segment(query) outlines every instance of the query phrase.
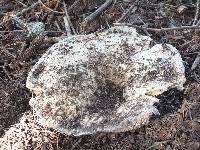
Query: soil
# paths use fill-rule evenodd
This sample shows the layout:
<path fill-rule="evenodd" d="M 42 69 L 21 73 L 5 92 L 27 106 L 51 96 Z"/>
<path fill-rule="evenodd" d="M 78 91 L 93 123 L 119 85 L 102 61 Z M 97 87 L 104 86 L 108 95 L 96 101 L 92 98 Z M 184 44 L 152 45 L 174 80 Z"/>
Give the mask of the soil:
<path fill-rule="evenodd" d="M 191 69 L 193 63 L 199 52 L 200 46 L 200 30 L 180 30 L 161 32 L 147 32 L 147 30 L 137 30 L 142 34 L 149 35 L 154 39 L 156 43 L 168 43 L 174 45 L 179 51 L 183 59 L 186 70 L 186 76 L 187 80 L 184 86 L 185 88 L 182 93 L 176 89 L 172 89 L 159 96 L 160 102 L 154 105 L 159 109 L 161 115 L 152 117 L 149 124 L 144 126 L 137 130 L 121 133 L 101 133 L 86 136 L 76 137 L 61 135 L 58 138 L 58 145 L 56 149 L 64 150 L 73 149 L 99 149 L 103 150 L 112 149 L 118 150 L 122 149 L 129 150 L 137 149 L 176 150 L 180 150 L 187 149 L 196 150 L 200 149 L 200 78 L 200 68 L 199 64 L 195 69 Z M 2 136 L 11 125 L 17 122 L 24 112 L 31 110 L 28 103 L 32 93 L 25 86 L 27 75 L 31 68 L 48 48 L 56 42 L 55 37 L 67 36 L 63 19 L 64 14 L 60 13 L 64 11 L 62 0 L 56 0 L 42 1 L 47 7 L 42 5 L 38 5 L 26 12 L 22 13 L 21 17 L 27 22 L 38 21 L 45 23 L 45 32 L 35 36 L 28 36 L 22 27 L 17 26 L 10 17 L 25 8 L 37 2 L 37 0 L 24 0 L 18 1 L 0 0 L 0 135 Z M 81 21 L 87 16 L 93 12 L 105 2 L 102 0 L 95 0 L 91 1 L 87 0 L 65 0 L 69 15 L 75 30 L 79 34 L 88 33 L 107 28 L 117 21 L 128 8 L 135 4 L 135 8 L 120 22 L 131 23 L 138 26 L 143 25 L 153 28 L 171 28 L 181 26 L 192 26 L 196 12 L 196 1 L 188 0 L 176 1 L 178 0 L 142 0 L 136 3 L 135 0 L 119 0 L 114 2 L 100 17 L 96 17 L 92 22 L 82 26 Z"/>

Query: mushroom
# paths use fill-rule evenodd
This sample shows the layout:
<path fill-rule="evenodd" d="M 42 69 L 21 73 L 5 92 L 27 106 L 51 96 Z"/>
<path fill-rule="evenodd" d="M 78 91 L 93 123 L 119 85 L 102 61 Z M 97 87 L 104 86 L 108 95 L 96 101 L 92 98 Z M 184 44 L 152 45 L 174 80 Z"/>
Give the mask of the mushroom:
<path fill-rule="evenodd" d="M 24 115 L 20 118 L 19 122 L 11 126 L 0 139 L 0 150 L 28 150 L 33 149 L 35 150 L 41 148 L 41 149 L 45 149 L 45 145 L 46 146 L 52 147 L 53 144 L 57 143 L 57 138 L 59 135 L 59 134 L 53 131 L 51 131 L 47 128 L 36 124 L 35 122 L 35 118 L 34 114 L 31 113 L 33 112 L 27 112 L 23 114 Z"/>
<path fill-rule="evenodd" d="M 185 80 L 183 61 L 177 49 L 169 44 L 157 44 L 151 47 L 152 39 L 148 36 L 144 36 L 137 33 L 135 28 L 125 26 L 121 27 L 113 27 L 102 32 L 98 32 L 87 35 L 77 35 L 69 37 L 53 45 L 39 60 L 29 73 L 27 80 L 26 85 L 34 94 L 30 101 L 30 105 L 34 111 L 39 116 L 37 122 L 42 125 L 56 129 L 64 134 L 77 136 L 87 134 L 92 134 L 98 132 L 122 132 L 138 128 L 142 125 L 148 123 L 149 117 L 153 114 L 159 114 L 158 110 L 154 107 L 154 103 L 160 101 L 156 96 L 171 88 L 177 88 L 182 91 Z"/>

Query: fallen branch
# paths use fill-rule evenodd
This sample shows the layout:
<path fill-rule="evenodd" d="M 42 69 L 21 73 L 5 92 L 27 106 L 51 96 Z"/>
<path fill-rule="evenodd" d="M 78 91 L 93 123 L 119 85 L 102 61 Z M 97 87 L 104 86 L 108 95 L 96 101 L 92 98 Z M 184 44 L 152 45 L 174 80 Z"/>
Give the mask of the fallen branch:
<path fill-rule="evenodd" d="M 106 0 L 106 2 L 102 5 L 94 12 L 85 18 L 83 22 L 84 23 L 86 24 L 92 21 L 104 11 L 112 4 L 114 0 Z"/>
<path fill-rule="evenodd" d="M 133 27 L 139 29 L 150 31 L 155 32 L 161 32 L 172 31 L 179 30 L 194 29 L 200 29 L 200 26 L 194 25 L 196 26 L 183 26 L 179 27 L 167 28 L 160 28 L 162 29 L 155 28 L 151 28 L 140 26 L 135 25 L 127 23 L 114 23 L 115 26 L 126 26 Z"/>

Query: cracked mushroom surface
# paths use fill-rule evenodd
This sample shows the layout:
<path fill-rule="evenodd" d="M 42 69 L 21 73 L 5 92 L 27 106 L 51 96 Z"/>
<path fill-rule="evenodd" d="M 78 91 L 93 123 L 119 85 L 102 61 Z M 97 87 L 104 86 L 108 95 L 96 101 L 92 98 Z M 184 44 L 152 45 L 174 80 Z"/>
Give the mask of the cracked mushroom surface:
<path fill-rule="evenodd" d="M 185 79 L 183 62 L 177 49 L 171 45 L 167 44 L 158 44 L 151 46 L 151 37 L 141 35 L 137 33 L 135 28 L 124 26 L 122 27 L 113 27 L 107 30 L 87 35 L 78 35 L 69 37 L 53 45 L 39 60 L 29 73 L 26 85 L 34 94 L 30 101 L 30 105 L 39 117 L 38 123 L 56 129 L 65 134 L 79 136 L 79 135 L 90 134 L 98 132 L 121 132 L 135 129 L 148 122 L 149 118 L 153 113 L 158 114 L 158 110 L 152 105 L 160 100 L 154 96 L 158 95 L 171 88 L 177 88 L 182 90 Z"/>

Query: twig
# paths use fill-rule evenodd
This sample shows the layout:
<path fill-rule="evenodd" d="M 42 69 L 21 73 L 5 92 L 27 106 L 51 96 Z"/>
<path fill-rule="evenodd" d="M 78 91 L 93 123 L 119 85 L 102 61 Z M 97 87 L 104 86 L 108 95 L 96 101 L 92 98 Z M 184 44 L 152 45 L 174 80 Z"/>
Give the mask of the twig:
<path fill-rule="evenodd" d="M 183 26 L 179 27 L 167 28 L 160 28 L 162 29 L 154 28 L 149 28 L 140 26 L 134 25 L 127 23 L 114 23 L 115 26 L 126 26 L 133 27 L 139 29 L 150 31 L 155 32 L 161 32 L 172 31 L 179 30 L 194 29 L 200 29 L 200 26 L 194 25 L 196 26 Z"/>
<path fill-rule="evenodd" d="M 72 150 L 73 150 L 77 147 L 75 146 L 78 146 L 82 140 L 82 138 L 81 138 L 74 144 L 73 145 L 71 149 Z"/>
<path fill-rule="evenodd" d="M 32 9 L 40 3 L 38 2 L 37 2 L 32 5 L 28 7 L 17 13 L 16 14 L 15 16 L 17 17 L 28 11 Z M 0 25 L 1 26 L 5 23 L 3 22 L 1 22 Z M 13 18 L 12 17 L 10 18 L 9 19 L 9 20 Z"/>
<path fill-rule="evenodd" d="M 81 0 L 77 0 L 68 8 L 68 12 L 71 12 L 74 8 Z"/>
<path fill-rule="evenodd" d="M 65 14 L 65 16 L 63 18 L 65 23 L 65 27 L 68 32 L 70 32 L 69 36 L 70 34 L 71 36 L 71 30 L 72 28 L 73 33 L 76 34 L 76 32 L 70 19 L 67 9 L 65 1 L 63 1 L 64 8 Z M 71 29 L 69 28 L 71 27 Z"/>
<path fill-rule="evenodd" d="M 127 23 L 114 23 L 115 26 L 126 26 L 133 27 L 139 29 L 150 31 L 155 32 L 163 32 L 170 31 L 179 30 L 194 29 L 200 29 L 200 26 L 194 25 L 196 26 L 184 26 L 180 27 L 166 28 L 160 28 L 162 29 L 154 28 L 149 28 L 141 26 L 134 25 Z M 11 31 L 0 31 L 0 33 L 6 33 L 17 32 L 22 33 L 20 32 L 25 32 L 25 30 L 13 30 Z M 64 33 L 67 31 L 44 31 L 44 33 Z"/>
<path fill-rule="evenodd" d="M 196 12 L 193 24 L 194 27 L 198 19 L 199 13 L 199 8 L 200 0 L 197 0 L 196 7 Z M 199 23 L 199 22 L 198 21 L 198 23 Z"/>
<path fill-rule="evenodd" d="M 45 5 L 41 0 L 38 0 L 39 3 L 44 7 L 50 11 L 58 14 L 65 14 L 65 12 L 62 12 L 54 10 Z"/>
<path fill-rule="evenodd" d="M 0 31 L 0 34 L 9 33 L 15 33 L 20 32 L 18 33 L 25 32 L 24 30 L 13 30 L 11 31 Z"/>
<path fill-rule="evenodd" d="M 137 2 L 138 4 L 139 0 L 136 0 L 132 6 L 117 20 L 117 23 L 121 22 L 127 15 L 136 5 Z"/>
<path fill-rule="evenodd" d="M 66 33 L 68 37 L 69 36 L 72 35 L 71 30 L 69 23 L 69 22 L 66 16 L 63 17 Z"/>
<path fill-rule="evenodd" d="M 15 16 L 19 16 L 28 11 L 32 9 L 40 3 L 38 2 L 37 2 L 32 5 L 24 9 L 16 14 Z"/>
<path fill-rule="evenodd" d="M 68 36 L 73 35 L 71 33 L 70 22 L 69 24 L 70 20 L 66 7 L 65 1 L 63 1 L 64 9 L 65 12 L 65 16 L 63 17 L 65 28 L 67 35 Z"/>
<path fill-rule="evenodd" d="M 0 47 L 0 51 L 1 51 L 13 57 L 14 58 L 16 58 L 16 56 L 11 53 L 6 49 L 2 47 Z"/>
<path fill-rule="evenodd" d="M 199 53 L 194 61 L 192 65 L 191 70 L 193 70 L 197 67 L 200 62 L 200 53 Z"/>
<path fill-rule="evenodd" d="M 17 15 L 14 16 L 19 16 L 28 11 L 32 9 L 38 5 L 39 4 L 40 4 L 47 9 L 55 13 L 61 14 L 65 14 L 65 12 L 62 12 L 56 11 L 48 7 L 40 0 L 37 1 L 37 2 L 26 8 L 25 8 L 21 11 L 15 14 Z M 68 9 L 69 12 L 71 12 L 77 3 L 81 1 L 82 0 L 78 0 L 74 2 L 75 3 L 71 5 Z M 1 24 L 0 22 L 0 26 L 1 26 L 5 23 L 3 21 Z"/>
<path fill-rule="evenodd" d="M 83 22 L 84 23 L 86 24 L 92 21 L 104 11 L 112 4 L 114 0 L 106 0 L 106 2 L 100 6 L 97 10 L 85 18 Z"/>
<path fill-rule="evenodd" d="M 200 20 L 199 20 L 196 25 L 199 26 L 200 24 Z"/>
<path fill-rule="evenodd" d="M 18 0 L 15 0 L 15 2 L 20 4 L 25 7 L 29 7 L 27 5 L 22 2 Z"/>
<path fill-rule="evenodd" d="M 11 80 L 12 82 L 12 78 L 8 72 L 4 64 L 3 69 L 4 73 L 6 74 L 10 81 Z"/>
<path fill-rule="evenodd" d="M 61 31 L 61 29 L 57 21 L 57 20 L 54 22 L 59 31 Z"/>
<path fill-rule="evenodd" d="M 170 142 L 172 140 L 165 140 L 167 141 L 163 141 L 152 143 L 154 144 L 146 149 L 148 150 L 154 148 L 159 145 L 162 144 L 164 144 Z"/>
<path fill-rule="evenodd" d="M 27 32 L 24 30 L 13 30 L 11 31 L 0 31 L 0 34 L 9 33 L 18 33 Z M 67 31 L 42 31 L 45 33 L 63 33 L 63 34 Z"/>

